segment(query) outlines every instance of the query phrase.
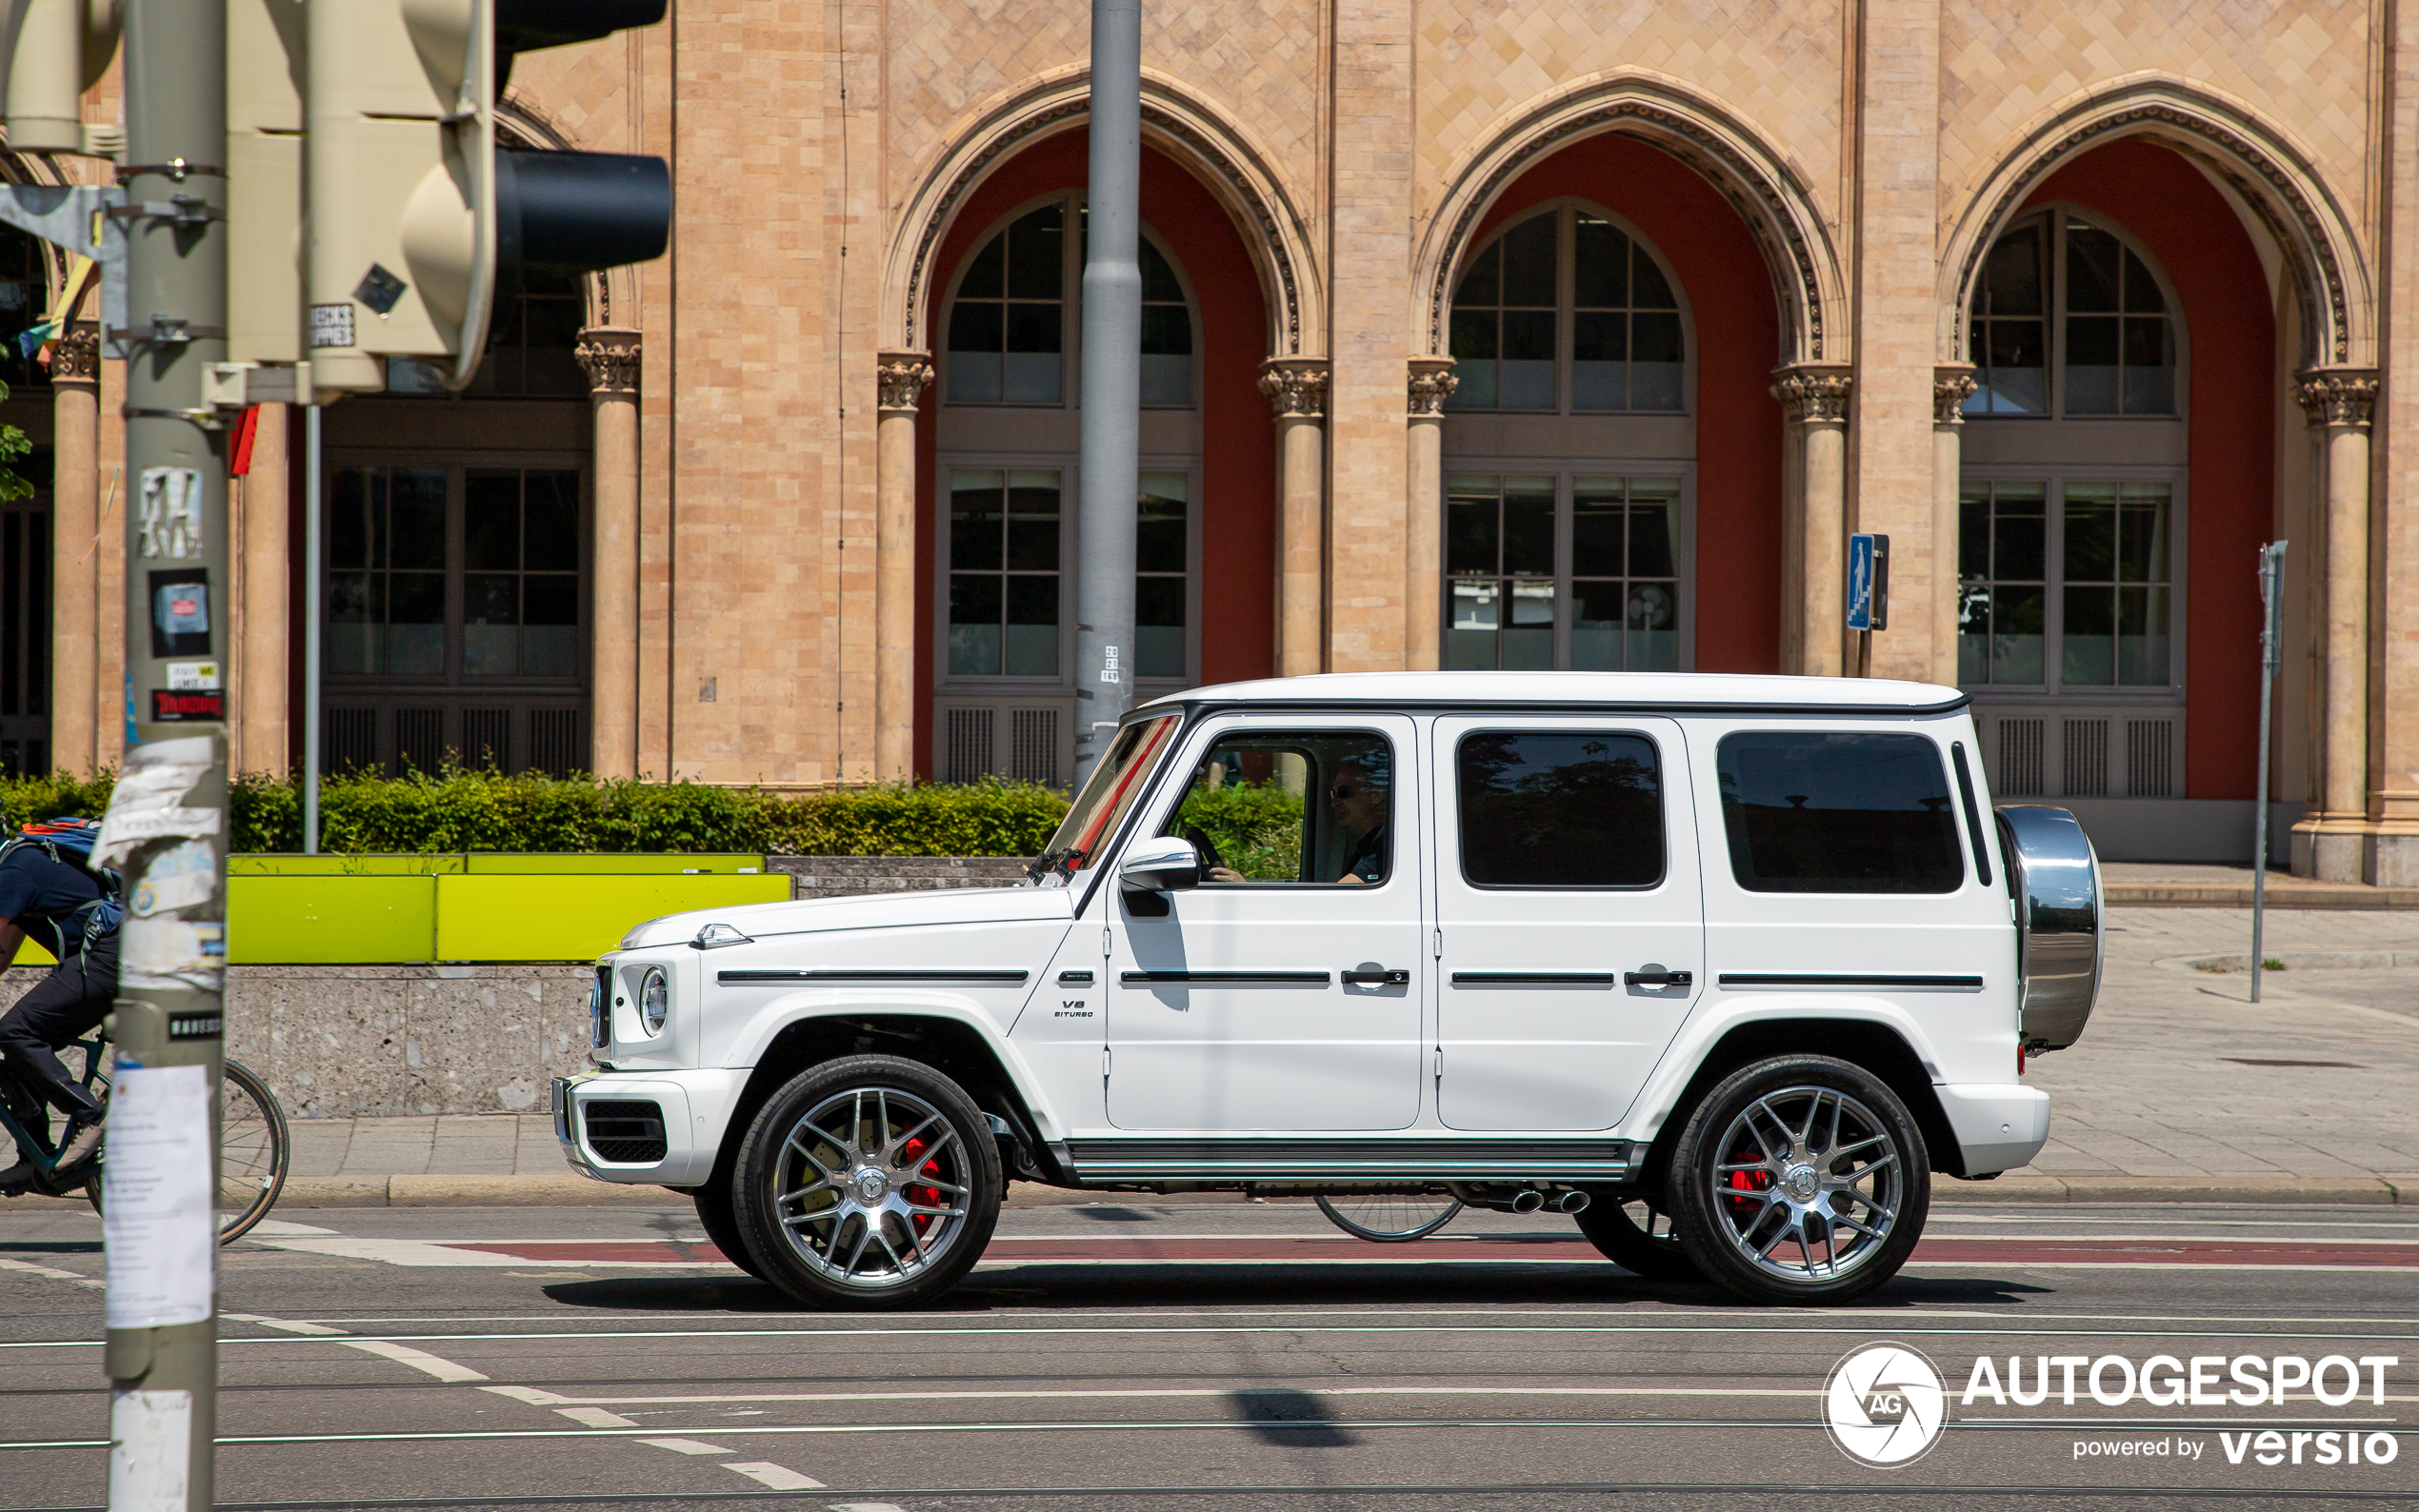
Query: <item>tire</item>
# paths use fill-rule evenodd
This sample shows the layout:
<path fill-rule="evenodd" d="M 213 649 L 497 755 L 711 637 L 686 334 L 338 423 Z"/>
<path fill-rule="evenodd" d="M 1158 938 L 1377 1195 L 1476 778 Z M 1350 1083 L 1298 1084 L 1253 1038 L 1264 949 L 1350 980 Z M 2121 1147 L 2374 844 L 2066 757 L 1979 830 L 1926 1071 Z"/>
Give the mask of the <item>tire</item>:
<path fill-rule="evenodd" d="M 1590 1204 L 1574 1217 L 1581 1233 L 1608 1259 L 1644 1280 L 1659 1282 L 1700 1282 L 1705 1279 L 1680 1243 L 1669 1216 L 1634 1191 L 1600 1189 L 1590 1191 Z"/>
<path fill-rule="evenodd" d="M 221 1092 L 220 1135 L 220 1184 L 214 1206 L 218 1243 L 224 1246 L 246 1234 L 267 1216 L 280 1194 L 290 1165 L 290 1134 L 282 1107 L 264 1081 L 242 1064 L 230 1061 L 224 1064 Z M 103 1210 L 103 1179 L 96 1173 L 84 1187 L 86 1199 L 97 1214 Z M 100 1164 L 106 1165 L 106 1144 Z"/>
<path fill-rule="evenodd" d="M 1443 1228 L 1460 1212 L 1463 1204 L 1450 1195 L 1411 1192 L 1351 1195 L 1333 1201 L 1322 1193 L 1314 1201 L 1329 1222 L 1352 1236 L 1370 1243 L 1405 1243 L 1423 1238 Z"/>
<path fill-rule="evenodd" d="M 955 1082 L 919 1062 L 867 1054 L 825 1063 L 799 1074 L 768 1102 L 751 1124 L 735 1159 L 731 1197 L 733 1222 L 764 1278 L 804 1304 L 838 1310 L 900 1307 L 932 1300 L 955 1285 L 980 1258 L 996 1224 L 1005 1185 L 996 1143 L 985 1117 Z"/>
<path fill-rule="evenodd" d="M 710 1184 L 693 1190 L 691 1194 L 697 1215 L 708 1238 L 728 1261 L 757 1280 L 766 1280 L 761 1265 L 751 1255 L 734 1215 L 730 1184 L 716 1185 Z"/>
<path fill-rule="evenodd" d="M 1891 1279 L 1911 1253 L 1928 1216 L 1929 1169 L 1920 1132 L 1904 1104 L 1883 1082 L 1859 1066 L 1831 1057 L 1794 1054 L 1755 1063 L 1726 1078 L 1691 1111 L 1675 1144 L 1666 1189 L 1682 1247 L 1703 1275 L 1750 1302 L 1784 1304 L 1836 1304 L 1863 1296 Z"/>

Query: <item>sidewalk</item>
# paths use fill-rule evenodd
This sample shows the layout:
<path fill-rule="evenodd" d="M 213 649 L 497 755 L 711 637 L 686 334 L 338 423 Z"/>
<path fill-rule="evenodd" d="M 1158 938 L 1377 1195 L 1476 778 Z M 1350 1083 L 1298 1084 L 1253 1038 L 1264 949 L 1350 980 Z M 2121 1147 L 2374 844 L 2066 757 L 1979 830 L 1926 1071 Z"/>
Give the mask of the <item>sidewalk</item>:
<path fill-rule="evenodd" d="M 2027 1079 L 2054 1097 L 2052 1138 L 2034 1165 L 1989 1183 L 1939 1182 L 1944 1200 L 2291 1202 L 2419 1204 L 2419 914 L 2296 909 L 2269 915 L 2263 953 L 2288 965 L 2266 976 L 2261 1005 L 2248 1003 L 2249 910 L 2203 906 L 2114 908 L 2103 992 L 2089 1031 L 2075 1047 L 2030 1062 Z M 541 1114 L 294 1120 L 294 1160 L 281 1207 L 680 1202 L 663 1187 L 607 1184 L 577 1176 L 565 1165 L 548 1116 Z M 1011 1199 L 1018 1205 L 1082 1199 L 1019 1184 Z M 2230 958 L 2232 970 L 2199 970 L 2188 963 Z"/>

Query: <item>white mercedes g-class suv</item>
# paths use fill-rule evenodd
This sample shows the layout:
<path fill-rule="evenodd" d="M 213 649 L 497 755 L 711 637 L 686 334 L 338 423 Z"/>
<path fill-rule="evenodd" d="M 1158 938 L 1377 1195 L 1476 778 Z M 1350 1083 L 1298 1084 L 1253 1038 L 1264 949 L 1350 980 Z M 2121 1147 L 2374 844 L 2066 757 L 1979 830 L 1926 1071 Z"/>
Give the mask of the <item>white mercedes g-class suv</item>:
<path fill-rule="evenodd" d="M 554 1084 L 556 1129 L 574 1166 L 600 1179 L 689 1191 L 709 1235 L 733 1261 L 806 1303 L 856 1308 L 928 1301 L 964 1277 L 988 1244 L 1010 1176 L 1077 1189 L 1323 1194 L 1446 1192 L 1485 1206 L 1566 1211 L 1604 1254 L 1642 1277 L 1709 1280 L 1762 1303 L 1837 1303 L 1879 1285 L 1902 1266 L 1925 1225 L 1932 1173 L 1975 1180 L 2028 1163 L 2048 1136 L 2048 1097 L 2020 1081 L 2025 1054 L 2071 1044 L 2088 1020 L 2100 975 L 2101 889 L 2091 846 L 2064 809 L 1989 805 L 1966 698 L 1948 687 L 1887 681 L 1700 675 L 1454 672 L 1314 676 L 1202 688 L 1138 707 L 1119 726 L 1025 886 L 747 905 L 643 924 L 596 965 L 593 1070 Z"/>

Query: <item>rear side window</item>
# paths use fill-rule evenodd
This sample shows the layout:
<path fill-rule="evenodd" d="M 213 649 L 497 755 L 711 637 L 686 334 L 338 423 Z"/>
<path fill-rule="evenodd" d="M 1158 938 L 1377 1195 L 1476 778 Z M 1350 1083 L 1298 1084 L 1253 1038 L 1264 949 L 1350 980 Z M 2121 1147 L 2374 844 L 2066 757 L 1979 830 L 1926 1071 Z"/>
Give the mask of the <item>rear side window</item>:
<path fill-rule="evenodd" d="M 1722 738 L 1716 759 L 1732 872 L 1743 889 L 1760 892 L 1826 893 L 1944 893 L 1963 885 L 1964 868 L 1945 770 L 1935 743 L 1918 734 L 1741 731 Z"/>
<path fill-rule="evenodd" d="M 1651 887 L 1664 877 L 1665 846 L 1661 791 L 1655 746 L 1642 736 L 1588 732 L 1488 732 L 1466 735 L 1458 748 L 1456 761 L 1462 865 L 1467 881 L 1480 887 Z"/>

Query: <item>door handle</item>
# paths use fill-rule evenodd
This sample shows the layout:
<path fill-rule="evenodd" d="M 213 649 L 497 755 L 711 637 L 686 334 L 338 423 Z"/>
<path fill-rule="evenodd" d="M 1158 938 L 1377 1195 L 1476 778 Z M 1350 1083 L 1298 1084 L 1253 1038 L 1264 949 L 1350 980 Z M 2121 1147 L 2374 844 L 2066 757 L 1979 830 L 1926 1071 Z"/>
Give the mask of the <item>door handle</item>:
<path fill-rule="evenodd" d="M 1623 973 L 1624 985 L 1665 988 L 1673 987 L 1687 988 L 1693 985 L 1693 973 L 1689 969 L 1667 970 L 1658 964 L 1649 963 L 1641 970 Z"/>
<path fill-rule="evenodd" d="M 1409 968 L 1386 968 L 1373 962 L 1365 962 L 1356 967 L 1345 969 L 1340 975 L 1345 985 L 1409 985 L 1410 979 Z"/>

